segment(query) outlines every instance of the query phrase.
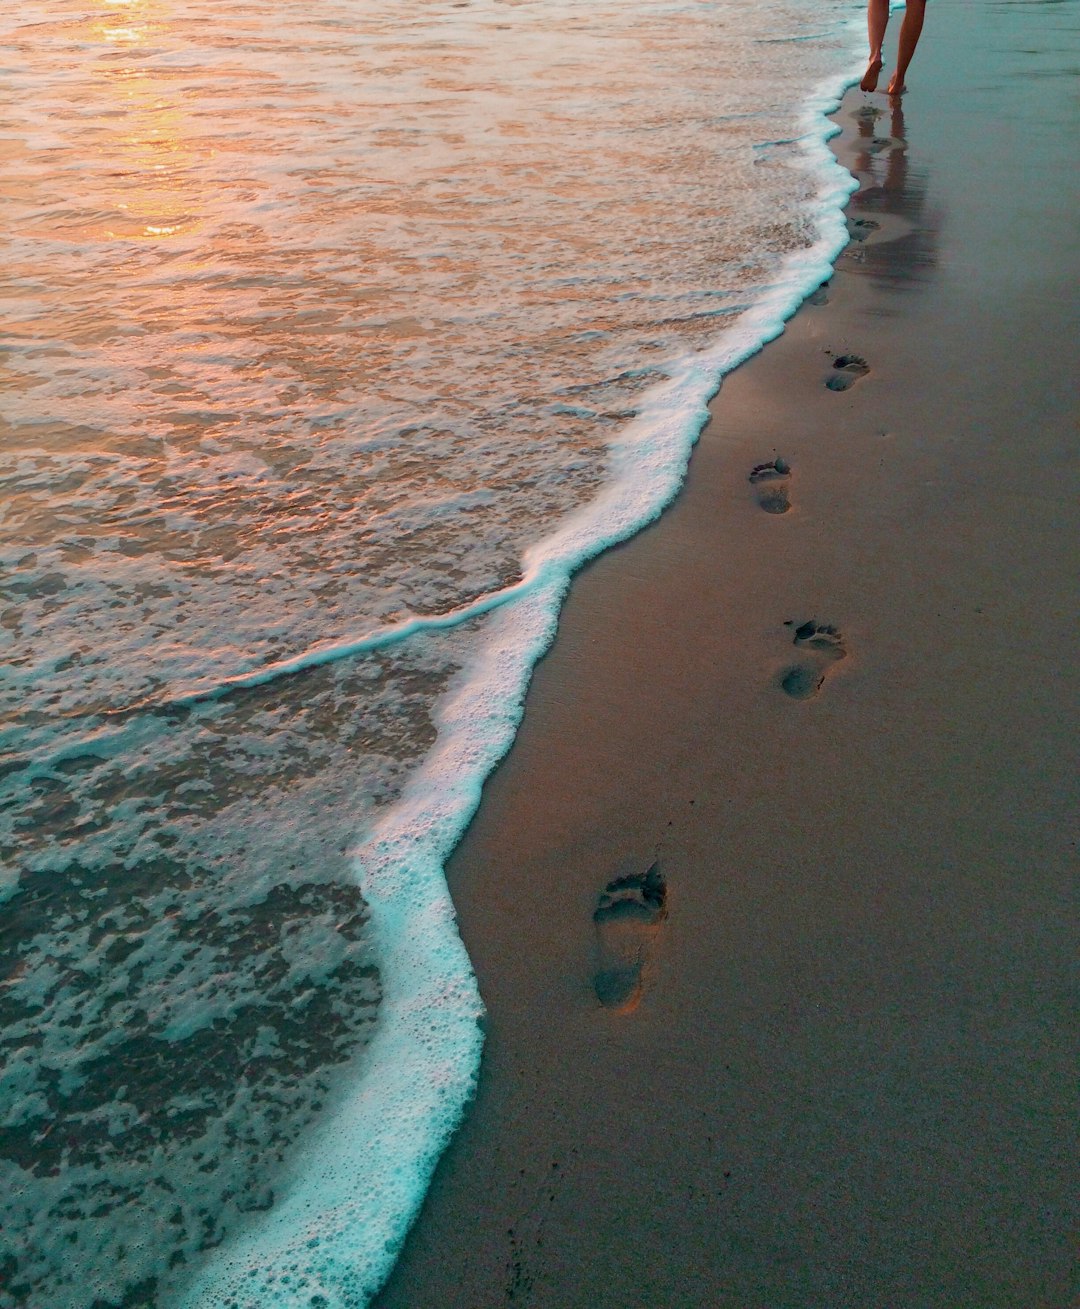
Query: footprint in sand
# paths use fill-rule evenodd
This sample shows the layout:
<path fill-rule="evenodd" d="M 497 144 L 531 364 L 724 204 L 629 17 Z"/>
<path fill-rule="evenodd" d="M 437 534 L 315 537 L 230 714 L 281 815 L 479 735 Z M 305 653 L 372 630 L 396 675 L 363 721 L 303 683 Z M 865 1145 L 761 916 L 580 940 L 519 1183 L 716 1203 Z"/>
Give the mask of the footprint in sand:
<path fill-rule="evenodd" d="M 809 652 L 805 661 L 788 668 L 782 676 L 780 684 L 785 693 L 795 699 L 805 699 L 816 695 L 823 683 L 830 665 L 844 658 L 848 652 L 838 628 L 811 620 L 795 628 L 794 645 Z"/>
<path fill-rule="evenodd" d="M 837 392 L 845 391 L 853 386 L 870 372 L 870 367 L 863 357 L 852 354 L 844 354 L 835 357 L 833 364 L 833 373 L 826 379 L 825 384 L 828 389 Z"/>
<path fill-rule="evenodd" d="M 667 884 L 658 864 L 654 863 L 645 873 L 620 876 L 609 882 L 600 896 L 593 917 L 596 938 L 593 983 L 597 997 L 605 1007 L 625 1011 L 635 1008 L 641 998 L 645 973 L 659 927 L 666 915 Z"/>
<path fill-rule="evenodd" d="M 762 509 L 771 514 L 781 514 L 787 512 L 791 506 L 788 494 L 788 485 L 790 481 L 791 467 L 786 459 L 778 458 L 772 461 L 754 466 L 749 476 L 749 481 L 758 488 L 757 502 Z"/>
<path fill-rule="evenodd" d="M 847 218 L 846 224 L 849 237 L 853 242 L 864 242 L 867 238 L 880 229 L 881 224 L 874 220 L 865 218 Z"/>

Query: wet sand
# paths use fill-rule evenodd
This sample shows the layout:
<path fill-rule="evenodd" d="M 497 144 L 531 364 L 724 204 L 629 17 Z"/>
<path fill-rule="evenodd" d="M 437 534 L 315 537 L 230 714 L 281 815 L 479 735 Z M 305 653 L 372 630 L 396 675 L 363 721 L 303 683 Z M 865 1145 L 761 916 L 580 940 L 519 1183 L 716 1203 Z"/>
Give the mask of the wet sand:
<path fill-rule="evenodd" d="M 1075 998 L 1074 679 L 1075 464 L 1070 462 L 1077 270 L 1069 67 L 1075 63 L 1075 4 L 979 7 L 934 1 L 901 114 L 880 94 L 848 93 L 835 150 L 862 182 L 849 210 L 854 236 L 828 289 L 805 304 L 782 337 L 724 382 L 680 498 L 657 524 L 577 578 L 553 649 L 536 671 L 522 729 L 447 874 L 490 1016 L 479 1097 L 441 1166 L 379 1309 L 485 1309 L 510 1303 L 564 1309 L 729 1305 L 741 1309 L 931 1306 L 1062 1308 L 1076 1302 L 1074 1044 L 1067 1019 Z M 594 987 L 596 971 L 638 966 L 640 994 L 633 977 Z"/>

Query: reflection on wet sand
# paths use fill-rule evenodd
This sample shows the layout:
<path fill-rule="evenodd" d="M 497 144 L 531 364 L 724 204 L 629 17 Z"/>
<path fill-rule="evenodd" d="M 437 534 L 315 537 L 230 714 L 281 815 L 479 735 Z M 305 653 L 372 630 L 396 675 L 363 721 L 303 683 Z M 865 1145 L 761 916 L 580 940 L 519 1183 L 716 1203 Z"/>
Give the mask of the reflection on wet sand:
<path fill-rule="evenodd" d="M 938 246 L 943 217 L 941 209 L 930 204 L 927 168 L 911 159 L 901 99 L 892 97 L 888 111 L 868 102 L 852 115 L 857 124 L 858 138 L 852 170 L 861 185 L 851 200 L 849 225 L 854 239 L 843 256 L 846 267 L 869 274 L 882 287 L 898 290 L 932 276 L 938 264 Z"/>

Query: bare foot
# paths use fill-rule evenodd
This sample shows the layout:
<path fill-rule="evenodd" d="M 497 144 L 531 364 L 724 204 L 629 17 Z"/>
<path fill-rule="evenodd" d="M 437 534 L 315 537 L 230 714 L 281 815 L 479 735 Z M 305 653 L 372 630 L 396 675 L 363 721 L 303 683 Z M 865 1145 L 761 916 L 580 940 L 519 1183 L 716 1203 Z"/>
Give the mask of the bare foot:
<path fill-rule="evenodd" d="M 888 96 L 902 96 L 906 91 L 906 86 L 898 80 L 898 77 L 894 74 L 893 78 L 891 79 L 887 89 Z"/>
<path fill-rule="evenodd" d="M 869 63 L 866 71 L 860 83 L 860 88 L 864 91 L 871 92 L 876 90 L 880 73 L 883 65 L 881 58 L 873 58 Z"/>

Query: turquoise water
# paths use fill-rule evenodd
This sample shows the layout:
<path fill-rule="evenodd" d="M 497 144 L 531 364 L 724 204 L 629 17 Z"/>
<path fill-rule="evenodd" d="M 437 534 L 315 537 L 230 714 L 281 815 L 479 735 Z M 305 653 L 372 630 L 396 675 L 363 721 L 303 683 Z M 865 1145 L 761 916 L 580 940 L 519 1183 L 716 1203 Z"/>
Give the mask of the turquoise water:
<path fill-rule="evenodd" d="M 12 1234 L 0 1304 L 362 1304 L 385 1275 L 477 1075 L 482 1010 L 441 870 L 515 729 L 531 665 L 550 640 L 570 574 L 582 560 L 655 516 L 676 490 L 721 373 L 773 335 L 840 248 L 846 182 L 824 147 L 823 111 L 850 73 L 862 40 L 849 3 L 566 2 L 210 4 L 200 0 L 54 0 L 0 19 L 4 67 L 5 219 L 0 630 L 5 646 L 0 752 L 4 1060 L 0 1086 L 1 1222 Z"/>

